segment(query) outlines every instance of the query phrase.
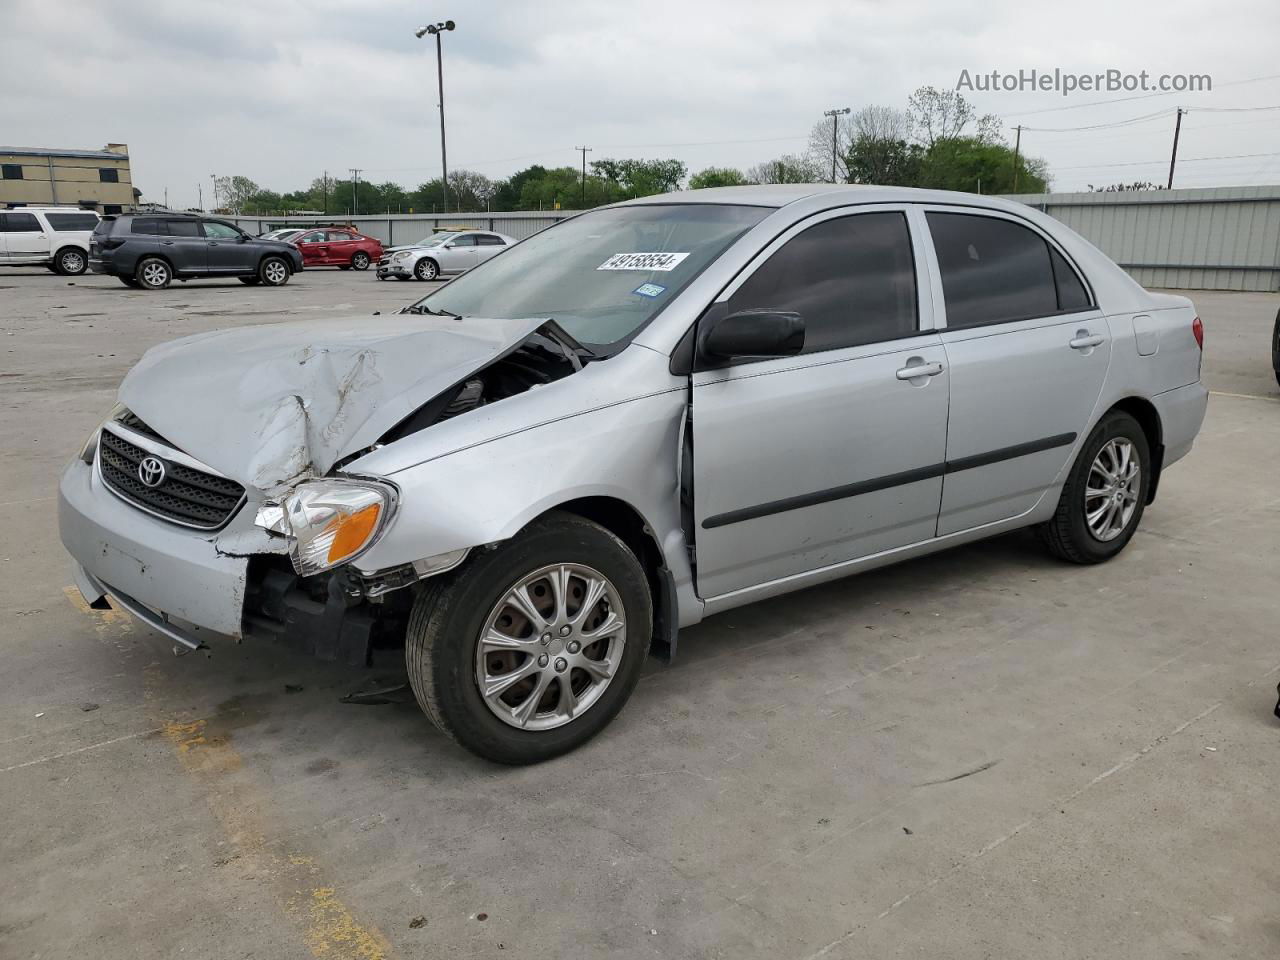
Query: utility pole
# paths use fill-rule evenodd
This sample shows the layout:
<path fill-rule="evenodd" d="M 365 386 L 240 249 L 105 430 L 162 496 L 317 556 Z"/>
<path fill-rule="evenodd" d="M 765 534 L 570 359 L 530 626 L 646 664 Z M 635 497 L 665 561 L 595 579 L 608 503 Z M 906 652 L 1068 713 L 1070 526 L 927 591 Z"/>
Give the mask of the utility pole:
<path fill-rule="evenodd" d="M 1172 189 L 1181 122 L 1182 115 L 1185 112 L 1183 108 L 1179 107 L 1176 114 L 1176 119 L 1171 158 L 1167 185 L 1167 189 Z"/>
<path fill-rule="evenodd" d="M 1013 193 L 1017 193 L 1019 174 L 1020 146 L 1020 141 L 1022 125 L 1015 126 L 1016 133 L 1015 148 L 1013 163 L 1014 168 L 1013 173 Z"/>
<path fill-rule="evenodd" d="M 353 216 L 358 215 L 358 190 L 359 176 L 362 171 L 360 168 L 349 168 L 352 177 L 353 189 Z"/>
<path fill-rule="evenodd" d="M 201 212 L 204 212 L 203 198 L 202 191 L 202 183 L 198 181 L 197 183 L 198 195 L 198 207 Z"/>
<path fill-rule="evenodd" d="M 218 206 L 218 196 L 216 174 L 210 174 L 213 190 L 213 204 L 215 211 Z"/>
<path fill-rule="evenodd" d="M 833 126 L 831 180 L 833 184 L 837 182 L 838 136 L 838 119 L 840 115 L 848 115 L 852 108 L 846 107 L 824 111 L 823 116 L 831 118 Z"/>
<path fill-rule="evenodd" d="M 594 149 L 586 146 L 575 146 L 575 150 L 581 151 L 582 155 L 582 159 L 581 168 L 582 172 L 581 179 L 581 208 L 586 209 L 585 173 L 586 161 L 586 154 Z"/>
<path fill-rule="evenodd" d="M 322 184 L 322 201 L 323 213 L 327 215 L 327 209 L 329 190 L 329 181 L 327 169 L 323 171 Z"/>

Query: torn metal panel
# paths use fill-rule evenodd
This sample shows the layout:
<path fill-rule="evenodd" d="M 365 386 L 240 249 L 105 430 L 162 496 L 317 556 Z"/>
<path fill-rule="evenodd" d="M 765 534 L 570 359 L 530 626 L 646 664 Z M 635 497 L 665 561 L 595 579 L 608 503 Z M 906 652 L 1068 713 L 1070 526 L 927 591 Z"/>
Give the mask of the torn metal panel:
<path fill-rule="evenodd" d="M 373 445 L 380 436 L 423 404 L 516 345 L 546 322 L 546 318 L 497 320 L 416 314 L 349 317 L 222 330 L 176 341 L 150 349 L 125 379 L 120 390 L 120 401 L 182 450 L 243 484 L 272 496 L 306 478 L 323 475 L 345 456 Z"/>

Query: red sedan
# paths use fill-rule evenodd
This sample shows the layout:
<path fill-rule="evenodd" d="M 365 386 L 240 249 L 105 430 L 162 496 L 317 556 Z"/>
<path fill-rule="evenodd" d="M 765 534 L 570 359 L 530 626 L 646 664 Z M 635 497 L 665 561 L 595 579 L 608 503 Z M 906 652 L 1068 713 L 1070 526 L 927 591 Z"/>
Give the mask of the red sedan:
<path fill-rule="evenodd" d="M 305 232 L 291 242 L 302 252 L 304 267 L 327 266 L 336 266 L 341 269 L 365 270 L 382 256 L 383 248 L 380 240 L 362 235 L 349 228 L 337 227 L 326 227 Z"/>

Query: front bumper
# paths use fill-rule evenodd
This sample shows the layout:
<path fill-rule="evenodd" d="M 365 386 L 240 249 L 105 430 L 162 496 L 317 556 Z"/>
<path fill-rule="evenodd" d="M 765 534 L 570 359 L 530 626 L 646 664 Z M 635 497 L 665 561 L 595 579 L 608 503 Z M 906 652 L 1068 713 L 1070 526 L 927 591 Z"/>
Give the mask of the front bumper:
<path fill-rule="evenodd" d="M 278 551 L 266 533 L 253 525 L 253 509 L 243 506 L 227 527 L 215 534 L 186 529 L 150 516 L 128 504 L 108 490 L 91 466 L 76 458 L 64 471 L 59 487 L 58 514 L 61 541 L 77 563 L 76 583 L 91 606 L 105 594 L 145 622 L 183 643 L 188 643 L 165 627 L 172 626 L 198 643 L 202 631 L 234 637 L 241 636 L 249 553 Z M 218 541 L 235 543 L 235 555 L 218 548 Z M 195 629 L 170 624 L 174 619 Z"/>
<path fill-rule="evenodd" d="M 381 277 L 392 276 L 409 278 L 413 276 L 413 263 L 408 260 L 397 262 L 393 261 L 388 258 L 382 258 L 377 263 L 377 275 Z"/>

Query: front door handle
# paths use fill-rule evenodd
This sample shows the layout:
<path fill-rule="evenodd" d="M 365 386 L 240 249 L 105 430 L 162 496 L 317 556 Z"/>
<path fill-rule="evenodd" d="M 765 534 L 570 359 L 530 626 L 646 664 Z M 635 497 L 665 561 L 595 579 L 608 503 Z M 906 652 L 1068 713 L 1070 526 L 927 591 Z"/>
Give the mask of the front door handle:
<path fill-rule="evenodd" d="M 1079 350 L 1089 349 L 1101 345 L 1105 338 L 1101 335 L 1088 335 L 1087 331 L 1078 331 L 1076 337 L 1069 341 L 1069 345 L 1072 349 Z"/>
<path fill-rule="evenodd" d="M 926 363 L 922 362 L 913 364 L 909 362 L 907 366 L 896 371 L 896 379 L 907 381 L 936 376 L 942 373 L 945 367 L 939 362 Z"/>
<path fill-rule="evenodd" d="M 160 241 L 164 245 L 173 245 L 174 241 L 170 240 Z"/>

